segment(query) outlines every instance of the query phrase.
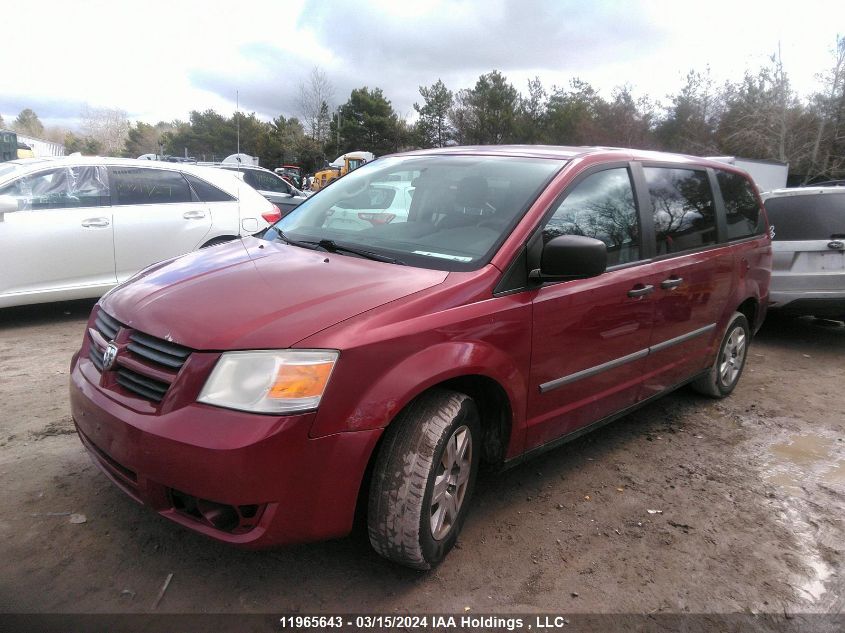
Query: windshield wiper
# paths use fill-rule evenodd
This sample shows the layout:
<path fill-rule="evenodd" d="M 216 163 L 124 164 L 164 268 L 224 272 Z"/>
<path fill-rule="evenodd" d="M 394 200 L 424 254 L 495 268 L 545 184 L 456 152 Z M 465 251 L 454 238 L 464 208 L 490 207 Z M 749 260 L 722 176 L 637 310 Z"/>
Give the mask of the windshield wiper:
<path fill-rule="evenodd" d="M 332 253 L 347 252 L 365 258 L 376 261 L 401 265 L 405 263 L 398 259 L 370 251 L 365 250 L 338 244 L 334 240 L 328 239 L 322 239 L 317 241 L 307 240 L 300 241 L 292 239 L 284 234 L 280 228 L 273 227 L 277 234 L 278 238 L 289 244 L 313 250 L 320 248 Z"/>
<path fill-rule="evenodd" d="M 293 245 L 312 250 L 316 250 L 319 246 L 319 242 L 307 241 L 300 241 L 294 240 L 285 235 L 281 229 L 277 227 L 270 227 L 277 232 L 277 237 L 283 241 L 288 244 Z"/>
<path fill-rule="evenodd" d="M 333 240 L 329 239 L 322 239 L 316 242 L 309 242 L 332 253 L 345 252 L 363 257 L 371 260 L 402 265 L 405 263 L 398 259 L 384 255 L 379 254 L 374 252 L 339 244 Z"/>

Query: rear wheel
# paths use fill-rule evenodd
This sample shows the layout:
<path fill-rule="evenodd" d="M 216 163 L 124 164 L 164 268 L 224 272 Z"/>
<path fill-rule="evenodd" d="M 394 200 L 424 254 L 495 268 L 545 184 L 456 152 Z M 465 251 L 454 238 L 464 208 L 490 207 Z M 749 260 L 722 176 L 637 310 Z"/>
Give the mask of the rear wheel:
<path fill-rule="evenodd" d="M 706 375 L 695 380 L 691 386 L 698 392 L 712 397 L 721 398 L 727 396 L 734 390 L 744 368 L 750 336 L 750 331 L 747 319 L 743 314 L 738 312 L 733 314 L 722 341 L 715 362 Z"/>
<path fill-rule="evenodd" d="M 481 446 L 479 414 L 474 401 L 468 395 L 446 390 L 434 390 L 421 396 L 407 407 L 388 428 L 376 463 L 370 490 L 368 513 L 368 531 L 371 544 L 378 553 L 393 561 L 418 569 L 428 569 L 440 562 L 454 545 L 464 521 L 477 473 Z"/>

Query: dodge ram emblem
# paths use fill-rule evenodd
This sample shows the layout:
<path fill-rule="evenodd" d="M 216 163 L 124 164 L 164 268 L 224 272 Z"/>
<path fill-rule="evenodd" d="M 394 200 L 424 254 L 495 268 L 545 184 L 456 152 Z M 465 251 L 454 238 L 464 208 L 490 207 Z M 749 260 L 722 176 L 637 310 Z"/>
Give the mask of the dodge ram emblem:
<path fill-rule="evenodd" d="M 110 370 L 114 366 L 118 352 L 118 348 L 113 341 L 109 342 L 103 353 L 102 362 L 103 360 L 103 370 Z"/>

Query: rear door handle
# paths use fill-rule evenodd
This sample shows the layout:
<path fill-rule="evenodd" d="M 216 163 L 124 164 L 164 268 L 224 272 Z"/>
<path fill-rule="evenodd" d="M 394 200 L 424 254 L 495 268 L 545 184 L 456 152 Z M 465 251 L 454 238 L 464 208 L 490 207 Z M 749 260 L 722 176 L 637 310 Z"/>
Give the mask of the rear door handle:
<path fill-rule="evenodd" d="M 99 228 L 108 227 L 110 224 L 109 219 L 100 217 L 101 218 L 89 218 L 82 221 L 81 224 L 83 227 L 90 228 Z"/>
<path fill-rule="evenodd" d="M 667 290 L 672 290 L 680 286 L 683 282 L 683 278 L 676 277 L 663 280 L 660 285 L 662 289 Z"/>
<path fill-rule="evenodd" d="M 640 288 L 634 288 L 628 291 L 627 295 L 632 298 L 639 298 L 649 294 L 654 291 L 654 285 L 646 285 Z"/>
<path fill-rule="evenodd" d="M 203 211 L 193 210 L 195 211 L 187 211 L 183 214 L 183 218 L 188 219 L 200 219 L 205 218 L 205 212 Z"/>

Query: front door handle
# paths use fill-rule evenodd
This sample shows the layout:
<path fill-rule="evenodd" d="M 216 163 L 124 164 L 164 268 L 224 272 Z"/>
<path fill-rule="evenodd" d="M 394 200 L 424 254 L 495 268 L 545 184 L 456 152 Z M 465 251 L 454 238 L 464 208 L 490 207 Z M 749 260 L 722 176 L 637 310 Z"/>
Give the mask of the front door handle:
<path fill-rule="evenodd" d="M 187 211 L 183 214 L 183 218 L 188 219 L 200 219 L 205 218 L 205 211 L 193 210 L 195 211 Z"/>
<path fill-rule="evenodd" d="M 683 282 L 683 278 L 674 277 L 662 281 L 660 285 L 662 289 L 667 290 L 671 290 L 675 289 L 680 286 Z"/>
<path fill-rule="evenodd" d="M 627 292 L 627 295 L 632 298 L 639 298 L 647 295 L 654 291 L 654 285 L 646 285 L 637 289 L 636 287 Z"/>
<path fill-rule="evenodd" d="M 110 224 L 109 219 L 100 217 L 101 218 L 89 218 L 82 221 L 81 224 L 83 227 L 90 228 L 99 228 L 108 227 Z"/>

